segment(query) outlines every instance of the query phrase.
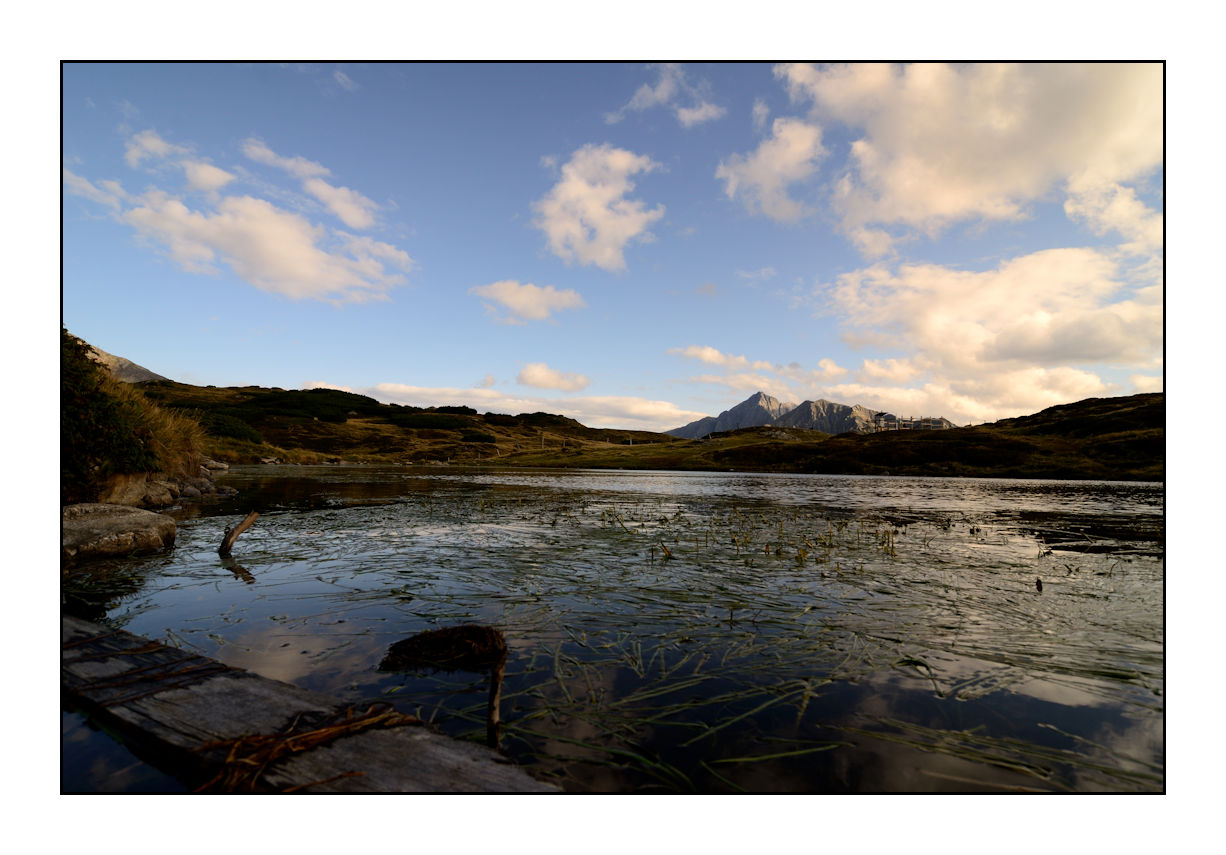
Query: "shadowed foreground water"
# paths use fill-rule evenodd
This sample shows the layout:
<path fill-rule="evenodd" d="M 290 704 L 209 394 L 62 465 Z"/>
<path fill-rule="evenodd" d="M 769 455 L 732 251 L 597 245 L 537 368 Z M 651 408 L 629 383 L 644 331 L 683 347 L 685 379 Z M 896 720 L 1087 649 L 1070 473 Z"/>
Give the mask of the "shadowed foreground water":
<path fill-rule="evenodd" d="M 1162 791 L 1164 787 L 1163 698 L 1163 487 L 1159 484 L 684 473 L 333 467 L 236 467 L 222 482 L 242 491 L 226 503 L 182 510 L 176 548 L 166 555 L 97 564 L 66 579 L 65 599 L 77 612 L 265 675 L 353 701 L 384 699 L 456 736 L 483 741 L 490 676 L 462 671 L 380 672 L 378 666 L 393 643 L 424 630 L 475 622 L 501 628 L 510 647 L 501 690 L 502 750 L 537 774 L 573 791 L 782 792 Z M 65 713 L 64 790 L 145 791 L 182 787 L 138 762 L 70 710 Z M 263 514 L 224 561 L 215 554 L 224 531 L 251 508 Z"/>

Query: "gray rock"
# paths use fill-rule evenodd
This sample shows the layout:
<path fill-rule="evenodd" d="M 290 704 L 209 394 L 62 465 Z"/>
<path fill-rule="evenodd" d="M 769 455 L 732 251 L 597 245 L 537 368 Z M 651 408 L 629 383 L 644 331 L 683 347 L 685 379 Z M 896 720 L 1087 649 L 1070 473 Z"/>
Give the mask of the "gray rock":
<path fill-rule="evenodd" d="M 850 406 L 821 399 L 816 401 L 805 401 L 786 414 L 777 419 L 773 424 L 783 427 L 793 427 L 819 431 L 830 434 L 836 434 L 853 431 L 863 431 L 872 425 L 873 418 L 877 412 L 859 405 Z"/>
<path fill-rule="evenodd" d="M 126 358 L 114 356 L 91 345 L 89 356 L 104 367 L 118 380 L 129 383 L 140 383 L 152 381 L 168 381 L 168 379 L 132 362 Z"/>
<path fill-rule="evenodd" d="M 85 560 L 161 551 L 174 545 L 177 529 L 175 522 L 171 517 L 124 505 L 101 503 L 66 505 L 62 509 L 62 564 L 70 564 Z"/>

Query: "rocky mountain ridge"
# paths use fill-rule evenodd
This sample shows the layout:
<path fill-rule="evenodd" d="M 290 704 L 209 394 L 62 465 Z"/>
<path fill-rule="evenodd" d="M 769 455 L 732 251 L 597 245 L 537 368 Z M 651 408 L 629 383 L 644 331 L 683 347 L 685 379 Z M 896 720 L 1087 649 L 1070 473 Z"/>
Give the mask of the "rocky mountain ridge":
<path fill-rule="evenodd" d="M 878 423 L 887 426 L 896 425 L 900 420 L 893 414 L 875 410 L 859 405 L 848 405 L 821 399 L 797 404 L 783 403 L 760 391 L 746 400 L 714 417 L 707 417 L 665 432 L 669 435 L 687 439 L 699 439 L 713 433 L 753 427 L 770 426 L 815 430 L 830 434 L 838 434 L 851 431 L 870 432 Z M 953 423 L 943 418 L 926 420 L 925 427 L 953 428 Z"/>
<path fill-rule="evenodd" d="M 90 357 L 103 366 L 118 380 L 128 383 L 141 383 L 151 381 L 170 381 L 164 377 L 125 358 L 112 355 L 90 344 Z"/>

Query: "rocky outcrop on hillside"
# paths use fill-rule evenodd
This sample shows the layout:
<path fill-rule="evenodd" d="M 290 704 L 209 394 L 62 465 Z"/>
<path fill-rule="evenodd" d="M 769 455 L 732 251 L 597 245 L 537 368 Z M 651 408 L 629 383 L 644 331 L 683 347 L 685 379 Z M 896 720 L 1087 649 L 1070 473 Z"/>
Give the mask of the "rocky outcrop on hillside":
<path fill-rule="evenodd" d="M 168 516 L 123 505 L 102 503 L 68 505 L 62 508 L 62 544 L 61 561 L 64 566 L 86 560 L 154 552 L 173 546 L 177 531 L 175 521 Z"/>
<path fill-rule="evenodd" d="M 806 401 L 772 422 L 776 426 L 815 430 L 831 434 L 837 434 L 852 431 L 863 431 L 871 427 L 876 412 L 860 405 L 851 406 L 820 399 L 816 401 Z"/>
<path fill-rule="evenodd" d="M 114 475 L 109 478 L 98 496 L 98 503 L 144 508 L 165 508 L 186 500 L 197 499 L 210 495 L 230 495 L 237 492 L 231 488 L 215 485 L 214 473 L 228 468 L 227 464 L 205 458 L 202 462 L 197 476 L 188 478 L 173 478 L 160 473 L 142 473 Z"/>
<path fill-rule="evenodd" d="M 759 392 L 739 404 L 715 417 L 707 417 L 678 428 L 665 432 L 670 435 L 688 439 L 699 439 L 711 433 L 772 424 L 780 417 L 794 409 L 797 405 L 790 403 L 783 403 L 763 392 Z"/>
<path fill-rule="evenodd" d="M 102 365 L 118 380 L 128 383 L 139 383 L 151 381 L 168 381 L 168 379 L 132 362 L 126 358 L 114 356 L 91 345 L 89 354 L 92 359 Z"/>

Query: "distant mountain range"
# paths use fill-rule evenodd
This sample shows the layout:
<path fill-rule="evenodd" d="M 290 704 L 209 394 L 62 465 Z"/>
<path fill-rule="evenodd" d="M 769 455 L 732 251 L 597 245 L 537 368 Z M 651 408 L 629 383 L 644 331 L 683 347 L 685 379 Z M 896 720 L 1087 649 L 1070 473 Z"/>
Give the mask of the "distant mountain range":
<path fill-rule="evenodd" d="M 878 420 L 887 426 L 898 422 L 898 418 L 892 414 L 870 409 L 860 405 L 848 405 L 825 400 L 807 401 L 800 404 L 784 403 L 760 391 L 741 403 L 713 417 L 706 417 L 665 433 L 679 438 L 698 439 L 714 433 L 753 427 L 770 426 L 815 430 L 830 434 L 838 434 L 851 431 L 866 432 L 872 430 Z M 926 427 L 952 428 L 956 425 L 943 418 L 925 419 Z"/>

